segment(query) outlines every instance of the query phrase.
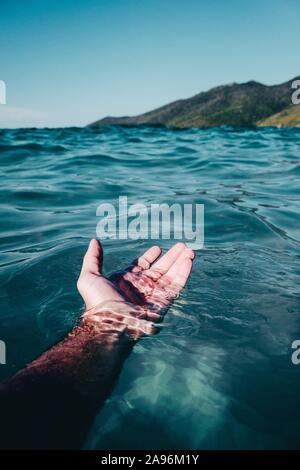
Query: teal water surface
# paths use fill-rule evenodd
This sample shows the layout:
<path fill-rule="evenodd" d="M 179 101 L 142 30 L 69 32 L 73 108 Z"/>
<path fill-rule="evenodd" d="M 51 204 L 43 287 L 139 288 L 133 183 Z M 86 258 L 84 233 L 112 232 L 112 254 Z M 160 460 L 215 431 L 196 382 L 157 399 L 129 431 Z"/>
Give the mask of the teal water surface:
<path fill-rule="evenodd" d="M 203 203 L 205 207 L 205 246 L 197 255 L 192 275 L 187 287 L 168 312 L 163 330 L 157 336 L 143 339 L 126 362 L 116 389 L 96 419 L 85 444 L 86 448 L 185 449 L 300 448 L 300 367 L 291 363 L 291 343 L 300 337 L 300 236 L 299 223 L 300 201 L 300 129 L 219 129 L 175 131 L 157 128 L 129 128 L 83 129 L 0 130 L 1 283 L 0 288 L 0 338 L 7 344 L 7 366 L 0 365 L 0 379 L 10 376 L 64 336 L 73 326 L 81 313 L 82 303 L 76 291 L 76 282 L 82 258 L 89 239 L 95 236 L 97 206 L 103 202 L 117 203 L 119 195 L 127 195 L 130 203 Z M 151 240 L 104 240 L 105 272 L 109 274 L 125 266 L 151 244 Z M 166 250 L 173 241 L 163 240 L 160 245 Z"/>

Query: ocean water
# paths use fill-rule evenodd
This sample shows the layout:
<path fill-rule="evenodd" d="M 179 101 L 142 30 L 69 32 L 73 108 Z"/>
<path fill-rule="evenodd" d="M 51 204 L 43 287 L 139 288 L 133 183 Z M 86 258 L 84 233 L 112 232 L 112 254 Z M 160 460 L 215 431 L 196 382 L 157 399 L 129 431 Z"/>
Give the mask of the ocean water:
<path fill-rule="evenodd" d="M 81 312 L 82 302 L 76 290 L 76 281 L 88 240 L 95 235 L 97 206 L 103 202 L 117 203 L 119 195 L 127 195 L 130 203 L 201 203 L 205 205 L 205 246 L 197 254 L 192 275 L 187 287 L 170 309 L 165 319 L 165 326 L 157 336 L 141 340 L 126 362 L 115 391 L 97 416 L 85 444 L 88 449 L 225 449 L 300 448 L 300 366 L 293 365 L 291 343 L 300 337 L 300 129 L 217 129 L 176 131 L 158 128 L 71 129 L 34 129 L 0 130 L 1 281 L 0 286 L 0 338 L 7 344 L 7 366 L 0 365 L 1 379 L 10 376 L 60 339 L 71 329 Z M 104 240 L 104 271 L 109 274 L 123 267 L 152 244 L 150 240 Z M 162 240 L 160 244 L 165 250 L 171 246 L 173 240 Z"/>

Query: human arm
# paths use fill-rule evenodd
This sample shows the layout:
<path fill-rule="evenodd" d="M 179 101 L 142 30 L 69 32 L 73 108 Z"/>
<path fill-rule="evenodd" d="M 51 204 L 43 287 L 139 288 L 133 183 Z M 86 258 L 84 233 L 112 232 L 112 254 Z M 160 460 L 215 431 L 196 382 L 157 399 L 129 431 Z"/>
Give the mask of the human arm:
<path fill-rule="evenodd" d="M 152 247 L 128 269 L 109 280 L 102 275 L 102 247 L 96 240 L 92 240 L 86 253 L 78 283 L 78 288 L 85 303 L 86 309 L 78 324 L 67 337 L 0 386 L 1 436 L 0 444 L 2 448 L 77 448 L 81 446 L 94 417 L 110 394 L 121 370 L 123 363 L 137 341 L 145 334 L 152 334 L 157 330 L 156 323 L 162 319 L 161 313 L 185 284 L 192 266 L 193 252 L 181 244 L 177 244 L 166 254 L 156 261 L 160 254 L 159 247 Z"/>

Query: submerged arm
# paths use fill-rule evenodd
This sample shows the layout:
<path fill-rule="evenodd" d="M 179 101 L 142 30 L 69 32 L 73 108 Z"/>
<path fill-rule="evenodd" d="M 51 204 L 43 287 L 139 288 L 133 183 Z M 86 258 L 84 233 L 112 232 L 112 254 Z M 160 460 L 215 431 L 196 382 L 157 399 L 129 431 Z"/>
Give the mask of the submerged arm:
<path fill-rule="evenodd" d="M 0 447 L 5 448 L 77 448 L 81 446 L 94 416 L 109 395 L 120 372 L 123 363 L 139 336 L 152 330 L 152 324 L 143 320 L 136 321 L 134 326 L 128 325 L 127 318 L 123 314 L 101 311 L 100 315 L 90 315 L 63 340 L 9 380 L 0 386 L 1 434 Z"/>
<path fill-rule="evenodd" d="M 63 340 L 9 380 L 0 385 L 0 420 L 1 428 L 0 447 L 5 449 L 14 448 L 60 448 L 64 449 L 79 448 L 83 443 L 89 428 L 95 415 L 111 392 L 126 358 L 139 338 L 145 334 L 152 334 L 157 330 L 153 322 L 161 320 L 159 312 L 167 306 L 185 285 L 191 271 L 194 253 L 181 243 L 174 245 L 166 254 L 156 261 L 162 251 L 155 246 L 146 251 L 127 271 L 117 276 L 114 282 L 104 277 L 101 272 L 103 255 L 101 246 L 96 240 L 92 240 L 85 255 L 78 283 L 78 288 L 88 310 L 83 316 L 78 326 Z"/>

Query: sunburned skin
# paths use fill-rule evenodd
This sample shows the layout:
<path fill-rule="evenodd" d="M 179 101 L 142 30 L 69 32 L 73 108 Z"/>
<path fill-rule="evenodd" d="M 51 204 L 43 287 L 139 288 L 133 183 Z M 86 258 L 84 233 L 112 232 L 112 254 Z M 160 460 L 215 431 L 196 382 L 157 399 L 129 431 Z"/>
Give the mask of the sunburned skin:
<path fill-rule="evenodd" d="M 156 333 L 167 307 L 185 285 L 191 271 L 194 252 L 181 243 L 175 245 L 160 259 L 161 250 L 157 247 L 150 248 L 125 271 L 117 274 L 108 279 L 102 275 L 102 247 L 96 240 L 92 240 L 83 261 L 82 269 L 78 282 L 78 288 L 86 307 L 79 323 L 67 337 L 0 386 L 0 404 L 1 430 L 0 447 L 5 448 L 28 448 L 35 449 L 60 448 L 65 449 L 78 448 L 82 445 L 94 417 L 110 394 L 121 370 L 122 365 L 135 344 L 142 336 Z"/>

